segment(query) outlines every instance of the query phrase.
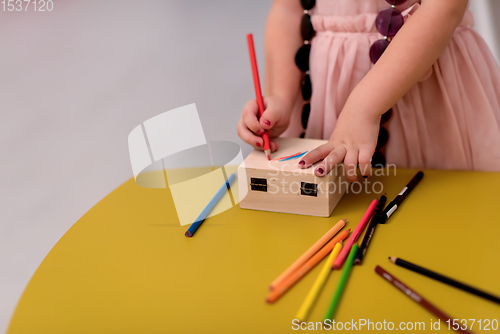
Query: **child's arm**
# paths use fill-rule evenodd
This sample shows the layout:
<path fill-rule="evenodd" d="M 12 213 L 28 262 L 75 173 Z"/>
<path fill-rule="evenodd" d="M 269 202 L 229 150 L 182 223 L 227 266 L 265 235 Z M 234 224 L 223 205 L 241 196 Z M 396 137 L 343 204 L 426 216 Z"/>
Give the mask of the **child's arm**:
<path fill-rule="evenodd" d="M 255 99 L 249 101 L 245 106 L 242 112 L 241 118 L 237 126 L 238 134 L 243 140 L 254 147 L 262 149 L 263 143 L 261 136 L 265 130 L 269 130 L 270 138 L 276 137 L 285 131 L 289 124 L 290 114 L 293 102 L 299 92 L 301 73 L 295 64 L 294 59 L 295 54 L 303 43 L 300 34 L 300 23 L 303 11 L 298 0 L 275 0 L 270 10 L 265 33 L 265 65 L 264 96 L 265 111 L 262 117 L 258 119 L 258 109 Z M 271 140 L 270 144 L 273 152 L 278 149 L 277 143 Z"/>
<path fill-rule="evenodd" d="M 296 52 L 303 44 L 300 33 L 300 27 L 303 11 L 298 0 L 275 0 L 270 12 L 266 27 L 265 36 L 265 96 L 272 96 L 277 95 L 288 101 L 294 101 L 299 91 L 300 83 L 301 73 L 294 61 Z"/>
<path fill-rule="evenodd" d="M 305 157 L 303 167 L 307 167 L 318 160 L 325 159 L 317 166 L 316 175 L 321 176 L 326 174 L 337 164 L 344 162 L 346 168 L 348 181 L 357 182 L 356 167 L 358 162 L 363 175 L 369 175 L 371 158 L 375 150 L 381 115 L 393 106 L 410 90 L 435 62 L 448 44 L 456 28 L 460 23 L 467 8 L 468 0 L 422 0 L 422 5 L 398 33 L 385 52 L 375 65 L 351 93 L 339 117 L 335 128 L 329 142 L 313 151 Z M 319 168 L 324 170 L 320 174 Z"/>

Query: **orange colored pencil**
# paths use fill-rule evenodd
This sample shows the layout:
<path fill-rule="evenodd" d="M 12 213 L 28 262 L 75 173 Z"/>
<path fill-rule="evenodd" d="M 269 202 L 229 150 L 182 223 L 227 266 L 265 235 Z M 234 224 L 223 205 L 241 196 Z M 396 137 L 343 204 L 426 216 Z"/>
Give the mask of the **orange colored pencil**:
<path fill-rule="evenodd" d="M 279 284 L 271 291 L 266 300 L 269 303 L 273 303 L 277 300 L 297 282 L 319 263 L 319 262 L 331 252 L 336 244 L 346 239 L 349 234 L 350 230 L 345 231 L 345 230 L 340 233 L 329 242 L 318 252 L 312 257 L 303 265 L 286 278 L 284 281 Z"/>
<path fill-rule="evenodd" d="M 305 263 L 320 249 L 336 234 L 345 226 L 346 219 L 342 219 L 336 224 L 301 256 L 271 283 L 270 288 L 271 291 L 278 285 L 282 282 L 293 272 Z"/>

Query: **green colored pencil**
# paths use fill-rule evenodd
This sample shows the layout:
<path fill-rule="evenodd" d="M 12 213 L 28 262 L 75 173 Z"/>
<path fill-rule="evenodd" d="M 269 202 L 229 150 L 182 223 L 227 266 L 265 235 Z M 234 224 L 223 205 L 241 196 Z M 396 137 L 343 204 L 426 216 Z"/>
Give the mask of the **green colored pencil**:
<path fill-rule="evenodd" d="M 348 257 L 346 261 L 337 287 L 332 300 L 325 316 L 325 320 L 332 319 L 335 312 L 344 289 L 353 266 L 354 260 L 357 254 L 358 249 L 358 245 L 354 244 L 352 247 Z"/>

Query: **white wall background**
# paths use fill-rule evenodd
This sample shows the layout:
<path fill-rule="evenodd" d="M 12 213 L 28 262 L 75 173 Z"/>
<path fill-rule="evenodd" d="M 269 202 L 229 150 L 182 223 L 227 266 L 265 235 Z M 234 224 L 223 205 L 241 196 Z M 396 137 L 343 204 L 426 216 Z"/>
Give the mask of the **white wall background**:
<path fill-rule="evenodd" d="M 500 0 L 469 0 L 470 4 L 470 9 L 473 13 L 475 17 L 475 28 L 482 36 L 488 44 L 498 63 L 500 63 L 500 23 L 497 18 L 500 16 Z"/>
<path fill-rule="evenodd" d="M 263 67 L 262 40 L 265 20 L 272 0 L 234 1 L 211 0 L 167 1 L 155 0 L 55 1 L 54 10 L 49 13 L 20 12 L 7 13 L 0 11 L 0 155 L 0 332 L 4 332 L 21 293 L 39 264 L 57 241 L 83 214 L 108 193 L 132 176 L 127 147 L 127 134 L 141 122 L 162 112 L 194 102 L 198 105 L 207 140 L 228 140 L 240 143 L 247 154 L 251 150 L 237 138 L 235 127 L 243 104 L 254 96 L 245 38 L 246 33 L 253 32 L 262 73 Z M 500 0 L 472 0 L 471 9 L 477 14 L 477 28 L 498 56 L 497 40 L 500 35 L 500 26 L 495 26 L 494 18 L 500 14 Z"/>

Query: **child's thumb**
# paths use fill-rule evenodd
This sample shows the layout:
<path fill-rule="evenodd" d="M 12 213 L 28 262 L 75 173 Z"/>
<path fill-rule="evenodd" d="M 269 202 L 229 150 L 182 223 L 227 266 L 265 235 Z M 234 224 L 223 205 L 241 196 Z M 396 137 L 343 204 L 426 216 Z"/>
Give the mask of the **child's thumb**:
<path fill-rule="evenodd" d="M 266 130 L 270 130 L 275 124 L 279 119 L 279 114 L 276 109 L 271 108 L 267 108 L 264 112 L 260 118 L 260 125 Z"/>

